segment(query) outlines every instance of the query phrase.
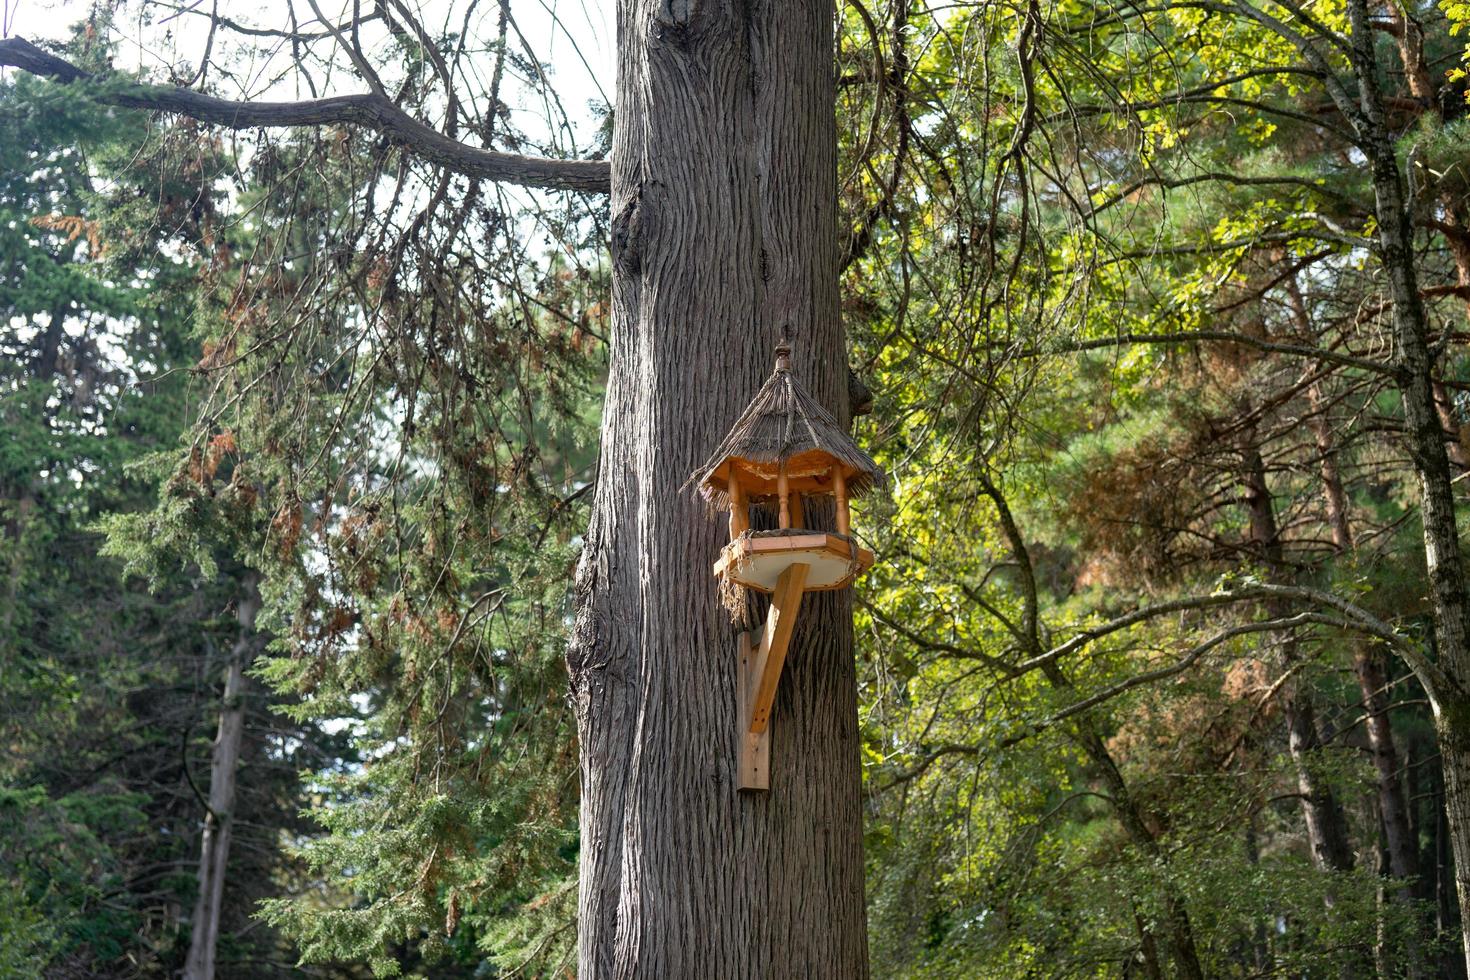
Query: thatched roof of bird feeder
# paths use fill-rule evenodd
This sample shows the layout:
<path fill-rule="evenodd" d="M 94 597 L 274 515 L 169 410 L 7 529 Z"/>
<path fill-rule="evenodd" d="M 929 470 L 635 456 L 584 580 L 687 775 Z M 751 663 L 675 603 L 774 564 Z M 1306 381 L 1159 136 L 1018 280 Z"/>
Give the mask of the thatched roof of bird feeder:
<path fill-rule="evenodd" d="M 779 467 L 784 461 L 791 493 L 833 493 L 832 468 L 841 466 L 849 496 L 859 496 L 882 482 L 883 474 L 876 462 L 858 446 L 838 420 L 806 391 L 789 370 L 789 348 L 784 343 L 777 348 L 777 367 L 718 447 L 685 486 L 693 485 L 715 510 L 729 510 L 729 466 L 734 465 L 740 469 L 740 481 L 752 502 L 776 496 Z"/>

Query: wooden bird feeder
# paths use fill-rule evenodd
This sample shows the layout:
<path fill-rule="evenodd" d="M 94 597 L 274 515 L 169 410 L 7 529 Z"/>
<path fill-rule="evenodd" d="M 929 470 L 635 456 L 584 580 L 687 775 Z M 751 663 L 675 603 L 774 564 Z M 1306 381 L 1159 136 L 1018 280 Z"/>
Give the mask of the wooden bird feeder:
<path fill-rule="evenodd" d="M 775 369 L 720 446 L 689 481 L 716 511 L 728 510 L 730 538 L 714 567 L 729 604 L 744 608 L 744 589 L 772 596 L 764 628 L 741 635 L 738 651 L 739 788 L 768 790 L 770 715 L 803 592 L 844 589 L 874 562 L 873 553 L 860 547 L 851 535 L 849 500 L 881 482 L 882 472 L 831 414 L 806 392 L 790 373 L 788 344 L 777 346 Z M 834 529 L 812 529 L 806 517 L 809 502 L 818 497 L 835 499 Z M 752 506 L 775 512 L 776 529 L 752 530 Z"/>

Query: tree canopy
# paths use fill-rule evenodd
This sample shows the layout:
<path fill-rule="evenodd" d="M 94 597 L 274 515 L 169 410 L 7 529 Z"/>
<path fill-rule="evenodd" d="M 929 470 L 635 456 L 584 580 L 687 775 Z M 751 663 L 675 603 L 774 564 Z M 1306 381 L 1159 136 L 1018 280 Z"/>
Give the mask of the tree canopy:
<path fill-rule="evenodd" d="M 557 83 L 585 69 L 593 29 L 556 8 L 540 37 L 516 5 L 374 3 L 329 10 L 292 1 L 249 18 L 203 5 L 127 4 L 85 13 L 71 34 L 0 38 L 0 566 L 0 976 L 193 976 L 205 919 L 218 976 L 565 976 L 577 970 L 579 862 L 607 842 L 586 809 L 598 786 L 585 712 L 600 652 L 576 636 L 612 571 L 600 557 L 615 496 L 643 529 L 703 521 L 671 547 L 698 554 L 717 523 L 656 491 L 715 448 L 679 435 L 627 448 L 682 397 L 745 403 L 745 361 L 696 370 L 709 392 L 664 391 L 659 360 L 702 334 L 647 337 L 626 319 L 669 251 L 648 248 L 692 199 L 721 214 L 731 187 L 769 187 L 730 164 L 728 181 L 675 190 L 628 165 L 626 135 L 677 125 L 732 78 L 751 80 L 756 119 L 823 114 L 764 75 L 763 4 L 729 67 L 691 56 L 671 89 L 638 89 L 669 58 L 717 35 L 708 11 L 620 6 L 619 85 L 641 97 L 614 109 L 612 81 L 576 106 Z M 830 9 L 835 126 L 835 227 L 815 230 L 835 275 L 845 349 L 807 352 L 817 390 L 889 477 L 854 507 L 854 535 L 879 561 L 852 589 L 858 737 L 843 749 L 860 768 L 868 957 L 874 977 L 1464 977 L 1470 893 L 1470 602 L 1461 555 L 1470 457 L 1470 197 L 1465 4 L 1221 0 L 943 3 L 849 0 Z M 818 309 L 824 299 L 740 292 L 786 289 L 778 233 L 807 215 L 762 214 L 766 248 L 702 277 L 688 308 Z M 733 123 L 731 134 L 693 129 L 691 159 L 725 161 L 731 138 L 790 149 Z M 211 844 L 228 825 L 222 902 L 203 902 Z M 724 615 L 712 578 L 693 590 L 700 625 Z M 703 240 L 745 240 L 737 204 L 729 226 L 700 228 Z M 606 560 L 656 575 L 654 548 Z M 824 359 L 850 366 L 846 398 L 835 397 Z M 668 268 L 671 310 L 694 288 Z M 704 583 L 713 553 L 678 574 Z M 608 475 L 610 440 L 632 476 Z"/>

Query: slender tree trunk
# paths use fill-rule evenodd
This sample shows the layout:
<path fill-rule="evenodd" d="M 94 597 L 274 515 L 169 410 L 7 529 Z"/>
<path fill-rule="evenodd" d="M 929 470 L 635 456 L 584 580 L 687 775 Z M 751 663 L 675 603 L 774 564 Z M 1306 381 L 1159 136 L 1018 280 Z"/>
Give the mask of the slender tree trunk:
<path fill-rule="evenodd" d="M 1387 659 L 1383 650 L 1360 638 L 1354 644 L 1354 668 L 1367 717 L 1365 724 L 1376 773 L 1376 796 L 1383 837 L 1383 850 L 1387 867 L 1380 869 L 1409 884 L 1394 891 L 1393 901 L 1404 904 L 1413 902 L 1420 883 L 1417 843 L 1413 835 L 1399 756 L 1394 743 L 1389 714 Z M 1403 974 L 1412 980 L 1427 976 L 1429 959 L 1423 948 L 1429 923 L 1424 914 L 1416 911 L 1404 955 Z M 1378 944 L 1379 956 L 1384 945 L 1381 938 Z"/>
<path fill-rule="evenodd" d="M 1445 801 L 1446 823 L 1452 851 L 1455 889 L 1459 901 L 1460 921 L 1466 957 L 1466 972 L 1470 973 L 1470 891 L 1470 734 L 1465 730 L 1470 724 L 1470 701 L 1460 694 L 1447 712 L 1441 709 L 1436 720 L 1445 779 Z"/>
<path fill-rule="evenodd" d="M 1395 877 L 1414 882 L 1419 874 L 1417 847 L 1411 831 L 1399 757 L 1393 741 L 1386 690 L 1388 682 L 1386 659 L 1381 650 L 1364 643 L 1356 645 L 1354 666 L 1367 715 L 1366 725 L 1377 777 L 1379 813 L 1383 825 L 1389 872 Z M 1402 900 L 1412 899 L 1413 890 L 1402 889 L 1397 893 Z"/>
<path fill-rule="evenodd" d="M 1414 883 L 1418 876 L 1418 854 L 1410 825 L 1408 804 L 1403 785 L 1403 775 L 1393 737 L 1389 710 L 1387 666 L 1384 652 L 1371 643 L 1359 640 L 1352 644 L 1353 665 L 1367 717 L 1366 730 L 1377 773 L 1377 798 L 1388 858 L 1388 870 L 1391 875 Z M 1344 555 L 1355 549 L 1347 501 L 1327 411 L 1328 399 L 1320 381 L 1308 386 L 1307 393 L 1311 429 L 1318 454 L 1325 511 L 1335 548 Z M 1288 302 L 1299 333 L 1305 343 L 1316 343 L 1315 331 L 1295 275 L 1287 279 Z M 1401 888 L 1396 894 L 1400 901 L 1413 900 L 1413 890 Z"/>
<path fill-rule="evenodd" d="M 1187 905 L 1172 878 L 1171 860 L 1144 816 L 1096 725 L 1085 714 L 1070 726 L 1074 738 L 1095 767 L 1107 789 L 1107 798 L 1131 843 L 1164 874 L 1159 881 L 1163 908 L 1159 921 L 1143 921 L 1140 926 L 1146 950 L 1155 935 L 1166 941 L 1173 960 L 1174 976 L 1187 980 L 1203 980 L 1204 975 L 1193 933 L 1193 927 Z M 1008 542 L 1023 591 L 1023 611 L 1018 623 L 1011 627 L 1014 636 L 1031 656 L 1040 657 L 1046 651 L 1041 635 L 1037 579 L 1025 538 L 1004 494 L 983 469 L 974 474 L 983 492 L 994 504 L 1002 533 Z M 1040 670 L 1050 685 L 1060 690 L 1072 691 L 1072 681 L 1055 660 L 1044 658 Z"/>
<path fill-rule="evenodd" d="M 1391 0 L 1383 6 L 1391 24 L 1409 92 L 1424 105 L 1424 111 L 1441 127 L 1446 121 L 1440 87 L 1425 58 L 1423 29 L 1418 20 L 1407 13 L 1409 5 L 1402 0 Z M 1443 232 L 1456 266 L 1458 285 L 1470 287 L 1470 236 L 1466 230 L 1466 209 L 1461 195 L 1442 189 L 1437 196 L 1444 213 Z M 1444 385 L 1434 380 L 1433 389 L 1437 414 L 1449 440 L 1447 444 L 1447 456 L 1456 469 L 1463 470 L 1470 466 L 1465 446 L 1460 437 L 1461 427 L 1456 419 L 1452 401 Z"/>
<path fill-rule="evenodd" d="M 1412 227 L 1393 139 L 1387 127 L 1377 83 L 1377 66 L 1366 0 L 1353 0 L 1347 5 L 1352 27 L 1352 64 L 1360 98 L 1359 139 L 1370 169 L 1375 196 L 1379 256 L 1388 279 L 1396 353 L 1395 375 L 1403 403 L 1406 443 L 1417 478 L 1439 677 L 1421 677 L 1433 706 L 1445 780 L 1446 814 L 1454 859 L 1456 888 L 1462 908 L 1470 908 L 1470 604 L 1460 548 L 1450 468 L 1434 387 L 1428 325 L 1419 290 L 1412 246 Z M 1470 915 L 1461 915 L 1463 951 L 1470 970 Z"/>
<path fill-rule="evenodd" d="M 1289 750 L 1296 772 L 1301 804 L 1314 863 L 1324 870 L 1349 871 L 1355 862 L 1342 807 L 1330 785 L 1317 773 L 1316 764 L 1323 748 L 1316 722 L 1316 708 L 1309 689 L 1294 676 L 1281 685 L 1278 699 L 1287 726 Z M 1274 503 L 1266 479 L 1264 464 L 1251 432 L 1242 441 L 1243 474 L 1252 543 L 1266 565 L 1266 578 L 1279 582 L 1283 577 L 1283 551 L 1274 511 Z M 1295 635 L 1288 631 L 1275 636 L 1281 670 L 1292 671 L 1300 662 Z M 1277 602 L 1269 610 L 1273 616 L 1285 615 L 1287 610 Z"/>
<path fill-rule="evenodd" d="M 217 732 L 212 754 L 207 815 L 205 819 L 198 872 L 198 892 L 192 921 L 190 946 L 183 975 L 184 980 L 213 980 L 223 895 L 227 870 L 237 781 L 236 776 L 244 728 L 245 706 L 243 701 L 244 671 L 256 643 L 255 622 L 261 603 L 254 574 L 247 573 L 237 609 L 239 632 L 228 661 Z"/>
<path fill-rule="evenodd" d="M 1161 966 L 1156 943 L 1152 930 L 1141 915 L 1134 913 L 1135 926 L 1140 939 L 1140 951 L 1143 968 L 1143 974 L 1150 980 L 1164 980 L 1164 975 Z M 1131 969 L 1124 975 L 1131 975 Z"/>
<path fill-rule="evenodd" d="M 1298 790 L 1314 862 L 1323 870 L 1346 871 L 1354 867 L 1354 854 L 1347 832 L 1345 817 L 1340 803 L 1329 785 L 1314 768 L 1323 747 L 1316 726 L 1315 705 L 1306 689 L 1292 679 L 1282 686 L 1280 701 L 1287 724 L 1289 751 L 1296 769 Z M 1287 666 L 1296 660 L 1294 639 L 1285 643 L 1292 649 L 1281 658 Z"/>
<path fill-rule="evenodd" d="M 1470 906 L 1470 697 L 1465 689 L 1470 676 L 1470 612 L 1457 528 L 1450 467 L 1431 371 L 1432 361 L 1427 341 L 1428 332 L 1412 259 L 1410 229 L 1392 146 L 1386 139 L 1371 154 L 1383 261 L 1388 272 L 1394 307 L 1394 335 L 1400 355 L 1398 377 L 1404 407 L 1408 447 L 1417 477 L 1426 561 L 1431 591 L 1438 662 L 1444 676 L 1438 684 L 1424 677 L 1433 708 L 1445 782 L 1446 819 L 1454 860 L 1455 887 L 1462 909 Z M 1465 959 L 1470 970 L 1470 916 L 1460 916 Z"/>
<path fill-rule="evenodd" d="M 679 487 L 738 415 L 771 368 L 773 349 L 785 327 L 792 331 L 795 369 L 820 401 L 845 417 L 847 372 L 837 297 L 833 4 L 827 0 L 684 3 L 620 0 L 618 26 L 618 113 L 612 169 L 613 325 L 596 497 L 577 580 L 578 610 L 567 658 L 582 757 L 579 978 L 864 978 L 867 974 L 859 765 L 850 594 L 820 593 L 805 597 L 773 714 L 770 792 L 737 792 L 736 631 L 723 611 L 710 570 L 726 527 Z M 812 506 L 807 521 L 831 526 L 831 511 Z"/>
<path fill-rule="evenodd" d="M 1431 375 L 1435 357 L 1427 347 L 1428 327 L 1418 289 L 1413 262 L 1411 218 L 1403 200 L 1402 177 L 1385 127 L 1375 80 L 1372 43 L 1364 36 L 1354 49 L 1365 113 L 1383 136 L 1368 155 L 1372 162 L 1380 245 L 1386 267 L 1392 258 L 1399 271 L 1389 268 L 1394 306 L 1394 338 L 1401 351 L 1402 390 L 1411 437 L 1411 453 L 1419 476 L 1426 551 L 1435 607 L 1435 635 L 1440 661 L 1447 675 L 1441 690 L 1430 690 L 1444 772 L 1446 818 L 1453 851 L 1456 891 L 1459 899 L 1466 970 L 1470 974 L 1470 874 L 1470 607 L 1456 526 L 1451 466 L 1464 470 L 1470 463 L 1445 386 Z M 1388 12 L 1398 29 L 1399 51 L 1411 92 L 1436 112 L 1444 124 L 1443 102 L 1424 55 L 1422 28 L 1401 6 L 1390 2 Z M 1444 234 L 1455 262 L 1458 286 L 1470 286 L 1470 233 L 1463 199 L 1446 192 L 1439 196 L 1445 212 Z M 1431 443 L 1427 414 L 1421 406 L 1427 396 L 1440 429 Z M 1354 6 L 1354 32 L 1367 29 L 1367 8 Z M 1446 448 L 1445 435 L 1453 436 Z"/>
<path fill-rule="evenodd" d="M 1079 743 L 1101 774 L 1115 813 L 1132 843 L 1167 872 L 1168 858 L 1145 821 L 1121 772 L 1117 767 L 1103 740 L 1090 723 L 1084 720 L 1075 727 Z M 1185 902 L 1172 883 L 1165 881 L 1162 923 L 1147 928 L 1159 929 L 1167 941 L 1174 961 L 1174 976 L 1186 980 L 1204 980 L 1205 975 L 1198 954 L 1191 920 Z M 1043 669 L 1054 686 L 1071 687 L 1053 664 Z"/>
<path fill-rule="evenodd" d="M 1306 393 L 1310 417 L 1309 424 L 1318 454 L 1326 516 L 1335 546 L 1340 553 L 1350 553 L 1354 546 L 1352 537 L 1347 497 L 1340 473 L 1328 412 L 1329 400 L 1321 379 L 1308 385 Z M 1317 344 L 1317 335 L 1296 275 L 1288 276 L 1285 284 L 1288 302 L 1299 339 L 1306 344 Z"/>

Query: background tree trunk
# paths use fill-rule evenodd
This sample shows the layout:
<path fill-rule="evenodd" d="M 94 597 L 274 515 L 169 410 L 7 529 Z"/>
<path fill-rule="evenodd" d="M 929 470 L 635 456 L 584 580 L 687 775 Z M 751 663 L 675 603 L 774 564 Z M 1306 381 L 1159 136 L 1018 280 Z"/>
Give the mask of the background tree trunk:
<path fill-rule="evenodd" d="M 856 978 L 867 976 L 859 767 L 850 595 L 820 593 L 805 598 L 773 715 L 771 790 L 757 795 L 736 791 L 736 630 L 721 607 L 711 569 L 727 528 L 680 488 L 771 371 L 773 349 L 785 326 L 794 339 L 793 368 L 819 400 L 845 418 L 847 371 L 837 289 L 833 6 L 822 0 L 695 4 L 621 0 L 618 27 L 618 97 L 612 185 L 613 327 L 597 489 L 577 585 L 578 613 L 568 657 L 582 763 L 579 977 Z M 813 506 L 807 523 L 831 525 L 831 509 Z"/>
<path fill-rule="evenodd" d="M 228 862 L 236 788 L 236 770 L 239 759 L 244 728 L 245 706 L 243 701 L 244 671 L 256 642 L 255 621 L 261 605 L 256 576 L 248 572 L 243 581 L 243 593 L 237 607 L 239 631 L 227 665 L 217 733 L 212 752 L 208 805 L 202 838 L 198 874 L 198 893 L 191 925 L 190 946 L 183 975 L 184 980 L 213 980 L 223 894 Z"/>
<path fill-rule="evenodd" d="M 1293 676 L 1280 686 L 1278 701 L 1286 723 L 1289 750 L 1295 769 L 1303 814 L 1314 863 L 1323 870 L 1346 871 L 1354 866 L 1354 855 L 1343 810 L 1329 782 L 1318 772 L 1318 761 L 1323 749 L 1311 687 Z M 1289 583 L 1272 497 L 1254 432 L 1247 430 L 1241 449 L 1245 497 L 1250 519 L 1250 542 L 1265 566 L 1265 576 L 1272 582 Z M 1295 632 L 1286 630 L 1272 638 L 1277 652 L 1277 669 L 1284 672 L 1297 670 L 1301 661 Z M 1270 616 L 1281 617 L 1290 611 L 1283 602 L 1266 603 Z"/>
<path fill-rule="evenodd" d="M 1359 1 L 1349 6 L 1354 16 L 1355 43 L 1362 39 L 1355 57 L 1365 112 L 1373 128 L 1363 142 L 1373 178 L 1380 253 L 1393 303 L 1394 338 L 1399 351 L 1397 381 L 1403 402 L 1407 445 L 1417 477 L 1426 562 L 1431 591 L 1440 678 L 1423 678 L 1434 710 L 1445 778 L 1447 822 L 1454 856 L 1456 886 L 1462 908 L 1470 907 L 1470 734 L 1470 694 L 1466 694 L 1470 670 L 1470 605 L 1459 540 L 1449 458 L 1433 386 L 1433 361 L 1428 341 L 1429 330 L 1419 291 L 1412 249 L 1412 232 L 1394 146 L 1382 122 L 1382 111 L 1371 73 L 1374 66 L 1365 6 Z M 1461 928 L 1467 967 L 1470 971 L 1470 916 L 1462 916 Z"/>
<path fill-rule="evenodd" d="M 1374 644 L 1361 638 L 1352 641 L 1352 661 L 1367 717 L 1365 727 L 1377 774 L 1377 799 L 1388 859 L 1388 871 L 1392 876 L 1416 882 L 1418 877 L 1418 855 L 1410 825 L 1408 801 L 1403 787 L 1403 775 L 1393 737 L 1388 690 L 1387 653 Z M 1324 507 L 1334 546 L 1345 555 L 1355 549 L 1346 490 L 1343 485 L 1328 414 L 1329 398 L 1321 382 L 1313 382 L 1307 390 L 1311 429 L 1318 454 Z M 1296 277 L 1291 275 L 1286 282 L 1288 302 L 1304 343 L 1315 343 L 1315 331 Z M 1394 897 L 1403 903 L 1413 899 L 1415 891 L 1399 888 Z M 1416 976 L 1420 963 L 1410 965 Z"/>

